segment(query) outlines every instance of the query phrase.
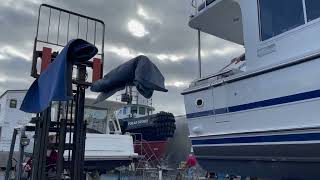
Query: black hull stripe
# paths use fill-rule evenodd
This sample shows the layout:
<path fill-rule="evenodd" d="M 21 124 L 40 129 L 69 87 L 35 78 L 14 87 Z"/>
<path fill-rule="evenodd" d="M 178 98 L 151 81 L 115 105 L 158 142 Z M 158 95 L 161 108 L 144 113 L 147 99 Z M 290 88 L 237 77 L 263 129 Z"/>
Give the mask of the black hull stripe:
<path fill-rule="evenodd" d="M 283 142 L 292 142 L 299 141 L 297 142 L 306 141 L 311 141 L 320 140 L 320 133 L 306 133 L 304 134 L 292 134 L 278 135 L 262 136 L 242 137 L 227 138 L 215 139 L 210 139 L 192 140 L 192 145 L 211 145 L 228 144 L 232 144 L 253 143 L 262 143 Z"/>

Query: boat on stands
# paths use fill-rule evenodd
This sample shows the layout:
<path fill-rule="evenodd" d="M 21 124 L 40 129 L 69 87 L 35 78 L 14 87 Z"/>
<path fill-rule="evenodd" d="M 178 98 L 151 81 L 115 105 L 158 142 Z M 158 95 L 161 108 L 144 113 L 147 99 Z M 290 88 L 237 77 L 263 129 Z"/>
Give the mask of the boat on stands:
<path fill-rule="evenodd" d="M 320 2 L 315 0 L 258 0 L 254 1 L 242 0 L 192 0 L 193 11 L 189 21 L 189 26 L 198 31 L 199 78 L 193 81 L 188 88 L 183 91 L 186 113 L 193 150 L 201 166 L 210 172 L 216 172 L 248 176 L 266 177 L 271 179 L 292 178 L 309 179 L 320 175 L 320 118 L 320 80 L 320 48 L 318 34 L 320 27 Z M 218 72 L 205 77 L 201 76 L 201 33 L 208 34 L 242 46 L 244 48 L 245 54 L 232 60 L 229 66 Z"/>

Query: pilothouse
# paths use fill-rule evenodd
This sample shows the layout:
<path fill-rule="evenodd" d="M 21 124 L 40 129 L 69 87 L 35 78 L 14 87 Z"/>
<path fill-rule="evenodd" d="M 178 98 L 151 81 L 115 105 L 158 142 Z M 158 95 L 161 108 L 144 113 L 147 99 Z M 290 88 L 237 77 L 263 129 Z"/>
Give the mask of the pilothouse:
<path fill-rule="evenodd" d="M 252 175 L 275 178 L 298 177 L 304 178 L 319 175 L 320 161 L 320 134 L 320 83 L 318 79 L 320 75 L 320 47 L 318 35 L 320 31 L 320 1 L 315 0 L 194 0 L 192 4 L 194 11 L 190 17 L 189 26 L 198 31 L 199 45 L 199 78 L 193 81 L 187 89 L 183 91 L 188 122 L 193 149 L 201 165 L 209 171 L 241 175 Z M 226 68 L 222 71 L 205 77 L 201 77 L 201 48 L 200 33 L 206 33 L 243 46 L 246 54 L 234 59 L 230 63 L 242 62 L 240 68 Z"/>

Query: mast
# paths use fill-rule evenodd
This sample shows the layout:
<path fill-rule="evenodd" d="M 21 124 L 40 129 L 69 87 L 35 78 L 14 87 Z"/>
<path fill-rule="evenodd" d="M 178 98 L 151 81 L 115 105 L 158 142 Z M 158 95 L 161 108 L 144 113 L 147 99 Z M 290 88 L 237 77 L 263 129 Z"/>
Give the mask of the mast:
<path fill-rule="evenodd" d="M 121 94 L 121 102 L 124 102 L 128 104 L 132 104 L 132 99 L 133 101 L 132 94 L 132 86 L 126 86 L 125 91 L 125 93 Z"/>
<path fill-rule="evenodd" d="M 201 34 L 200 29 L 196 30 L 198 31 L 198 65 L 199 71 L 198 69 L 199 73 L 199 78 L 203 77 L 202 76 L 202 69 L 201 54 Z"/>

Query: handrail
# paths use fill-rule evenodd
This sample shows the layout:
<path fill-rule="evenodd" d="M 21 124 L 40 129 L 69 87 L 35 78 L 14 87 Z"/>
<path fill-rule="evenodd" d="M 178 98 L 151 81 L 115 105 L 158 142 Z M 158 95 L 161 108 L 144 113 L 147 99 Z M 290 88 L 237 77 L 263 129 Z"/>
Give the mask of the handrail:
<path fill-rule="evenodd" d="M 194 8 L 197 8 L 197 0 L 192 0 L 191 2 L 191 6 Z"/>
<path fill-rule="evenodd" d="M 191 0 L 191 5 L 194 11 L 194 12 L 191 13 L 192 15 L 193 16 L 198 14 L 199 12 L 199 8 L 203 3 L 206 8 L 207 2 L 206 4 L 206 0 Z M 202 2 L 197 2 L 200 1 Z"/>
<path fill-rule="evenodd" d="M 191 5 L 193 9 L 194 12 L 190 13 L 192 14 L 191 17 L 195 16 L 196 15 L 201 11 L 211 4 L 217 0 L 191 0 Z M 199 1 L 201 2 L 198 2 Z"/>

